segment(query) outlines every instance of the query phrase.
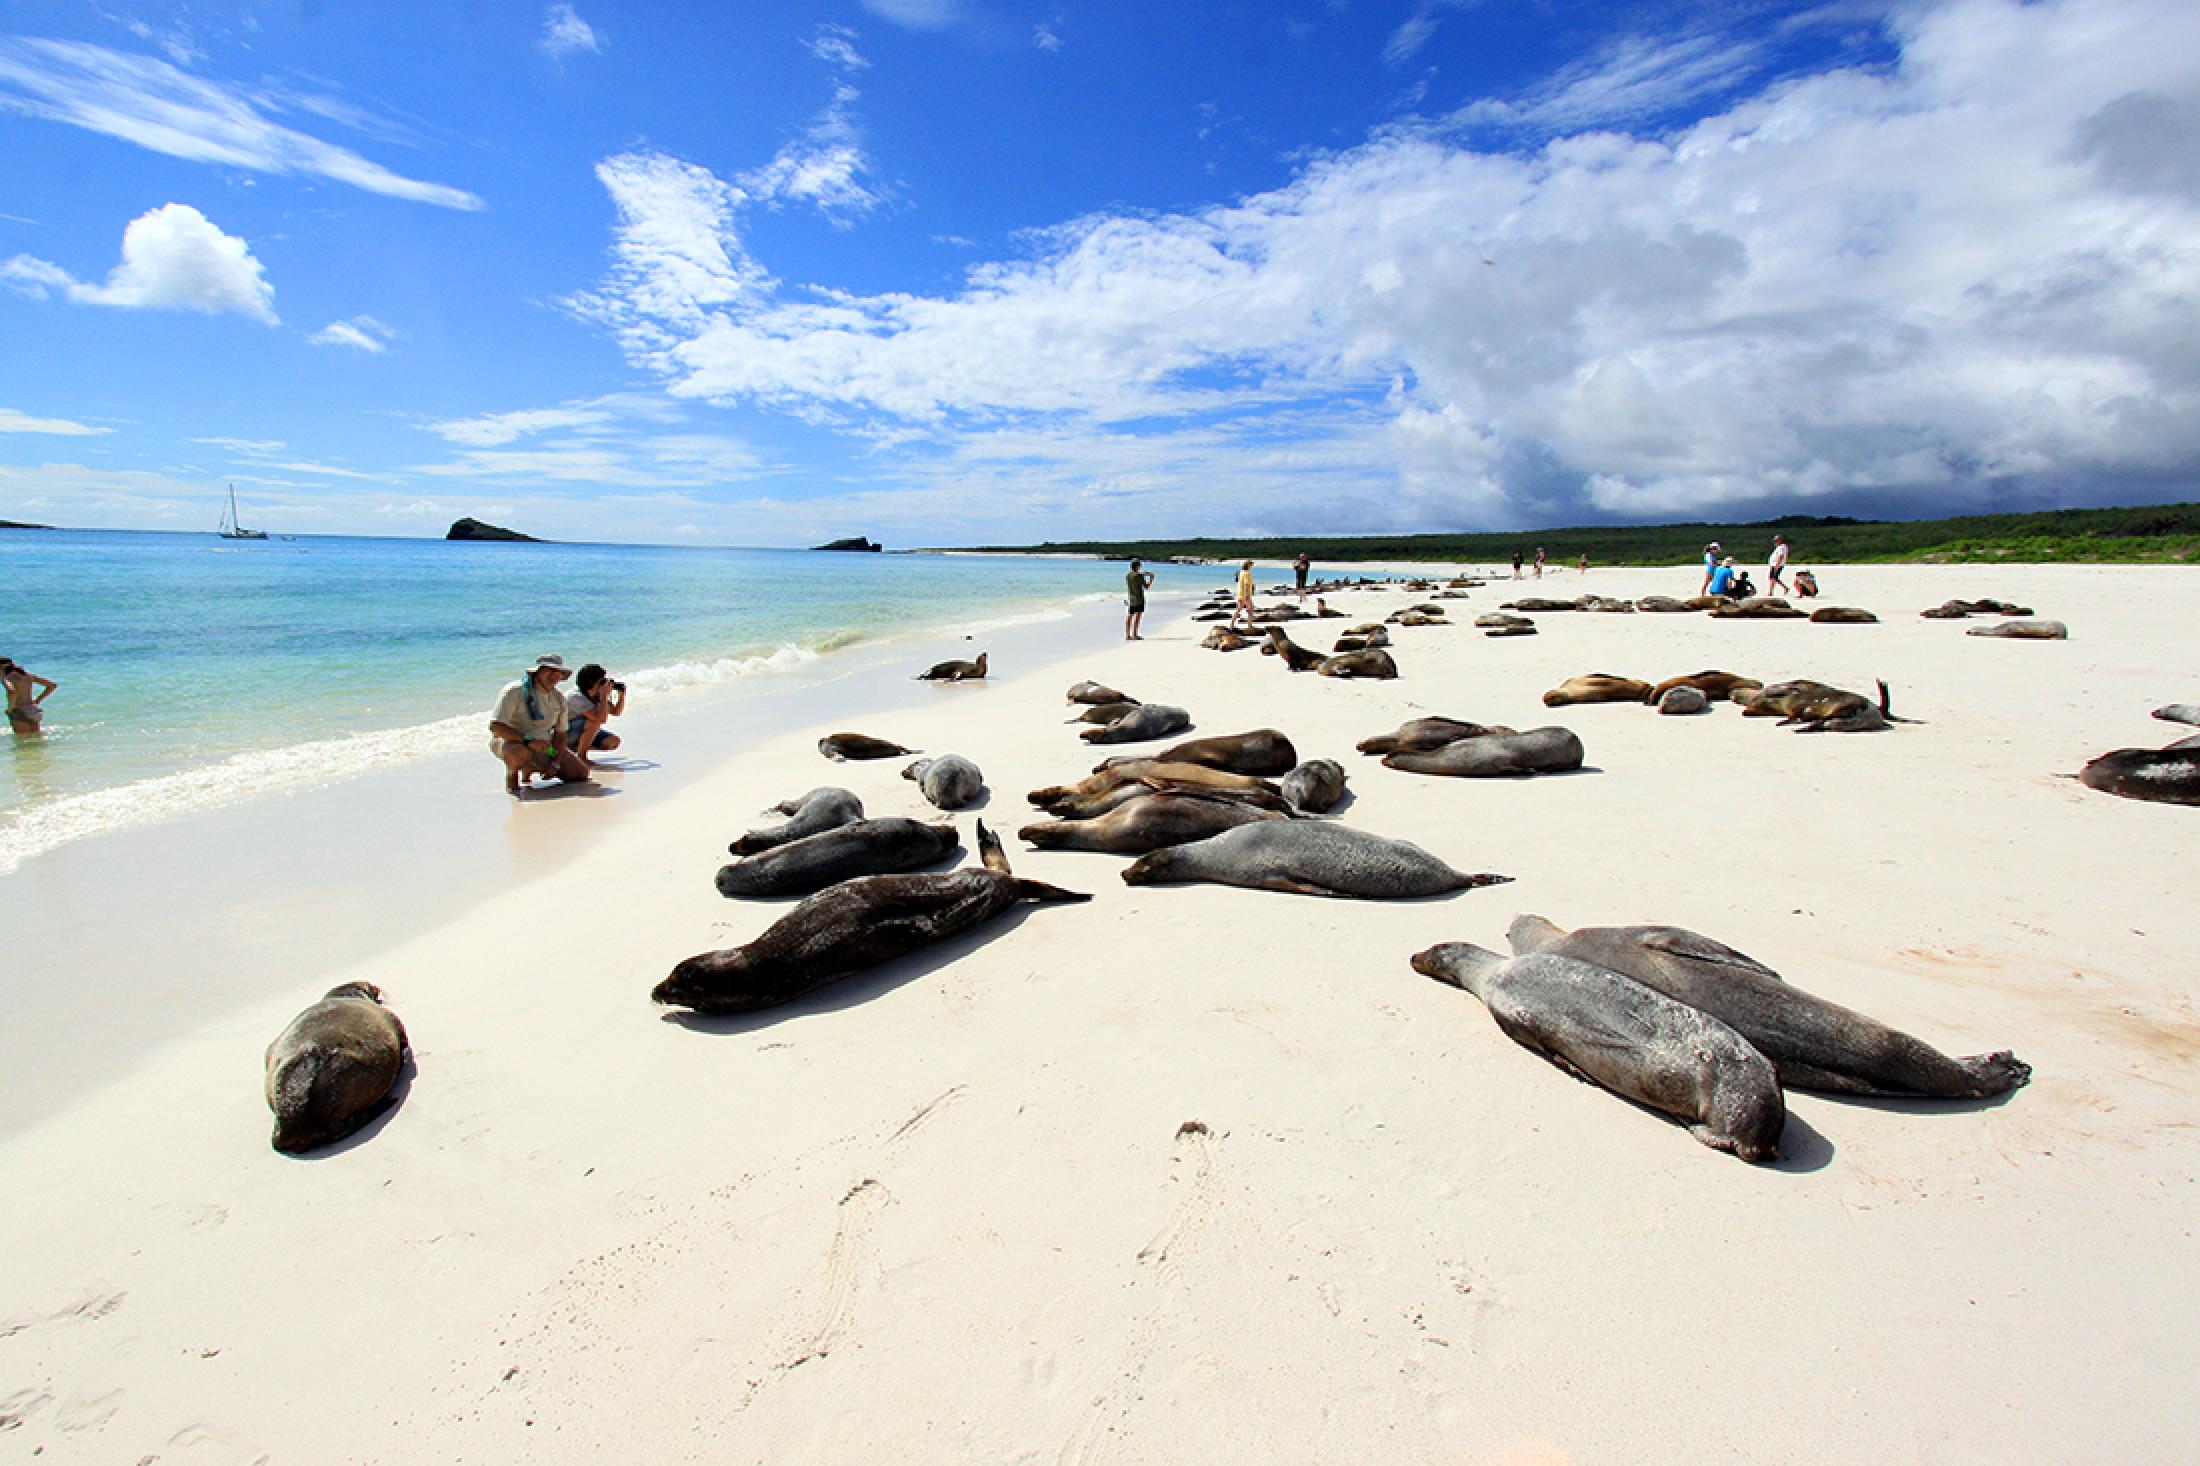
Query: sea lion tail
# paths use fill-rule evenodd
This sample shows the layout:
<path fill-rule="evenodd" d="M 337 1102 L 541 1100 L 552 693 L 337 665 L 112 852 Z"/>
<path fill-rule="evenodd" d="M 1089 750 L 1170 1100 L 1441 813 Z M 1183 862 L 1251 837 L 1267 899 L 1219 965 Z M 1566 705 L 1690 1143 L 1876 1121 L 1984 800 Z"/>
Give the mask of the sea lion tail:
<path fill-rule="evenodd" d="M 1424 975 L 1479 995 L 1485 978 L 1507 960 L 1496 953 L 1469 943 L 1439 943 L 1416 954 L 1410 960 L 1414 969 Z"/>
<path fill-rule="evenodd" d="M 1515 955 L 1521 955 L 1542 950 L 1559 940 L 1566 934 L 1564 930 L 1540 915 L 1523 913 L 1516 916 L 1508 929 L 1508 940 Z"/>
<path fill-rule="evenodd" d="M 1453 889 L 1462 890 L 1509 883 L 1516 879 L 1508 875 L 1493 873 L 1458 873 L 1459 879 Z"/>
<path fill-rule="evenodd" d="M 1879 694 L 1879 710 L 1883 716 L 1891 713 L 1889 687 L 1883 679 L 1877 679 L 1876 684 Z"/>
<path fill-rule="evenodd" d="M 1013 874 L 1002 842 L 981 820 L 976 821 L 976 831 L 981 860 L 987 868 L 1002 874 Z"/>
<path fill-rule="evenodd" d="M 1076 892 L 1027 878 L 1017 878 L 1017 890 L 1020 898 L 1041 902 L 1087 902 L 1093 899 L 1089 893 Z"/>

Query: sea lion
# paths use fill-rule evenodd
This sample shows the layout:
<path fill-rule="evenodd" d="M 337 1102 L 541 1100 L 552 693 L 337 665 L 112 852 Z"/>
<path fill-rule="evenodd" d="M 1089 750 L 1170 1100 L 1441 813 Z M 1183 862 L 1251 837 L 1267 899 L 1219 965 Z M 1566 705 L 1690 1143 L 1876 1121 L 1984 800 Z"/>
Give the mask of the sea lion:
<path fill-rule="evenodd" d="M 1346 629 L 1340 634 L 1367 638 L 1385 646 L 1389 645 L 1389 636 L 1387 628 L 1380 622 L 1371 622 Z"/>
<path fill-rule="evenodd" d="M 2069 633 L 2065 622 L 2048 619 L 2014 619 L 1987 626 L 1968 628 L 1966 635 L 1976 637 L 2049 640 L 2068 640 Z"/>
<path fill-rule="evenodd" d="M 1958 601 L 1948 601 L 1939 606 L 1921 611 L 1920 616 L 1925 619 L 1966 619 L 1971 613 L 1966 603 Z"/>
<path fill-rule="evenodd" d="M 1706 594 L 1682 599 L 1681 605 L 1684 610 L 1692 612 L 1712 611 L 1729 602 L 1727 597 Z"/>
<path fill-rule="evenodd" d="M 1124 882 L 1133 885 L 1206 882 L 1291 893 L 1373 899 L 1396 899 L 1428 896 L 1511 881 L 1506 875 L 1462 873 L 1416 845 L 1373 835 L 1336 822 L 1275 821 L 1245 825 L 1205 839 L 1148 853 L 1123 871 Z"/>
<path fill-rule="evenodd" d="M 1294 643 L 1280 628 L 1270 627 L 1266 632 L 1269 651 L 1282 657 L 1288 668 L 1294 672 L 1314 670 L 1326 659 L 1319 653 Z"/>
<path fill-rule="evenodd" d="M 1459 739 L 1432 750 L 1388 753 L 1383 759 L 1385 766 L 1404 771 L 1455 777 L 1492 777 L 1568 771 L 1580 768 L 1586 755 L 1578 736 L 1563 727 L 1549 726 L 1518 733 L 1495 733 L 1481 737 Z"/>
<path fill-rule="evenodd" d="M 1606 613 L 1633 614 L 1636 608 L 1632 602 L 1593 594 L 1586 594 L 1575 599 L 1574 606 L 1577 611 Z"/>
<path fill-rule="evenodd" d="M 750 855 L 860 820 L 865 816 L 860 799 L 848 790 L 830 786 L 813 789 L 797 799 L 784 801 L 771 807 L 771 811 L 792 816 L 782 824 L 750 830 L 729 844 L 729 852 L 738 855 Z"/>
<path fill-rule="evenodd" d="M 1515 953 L 1541 953 L 1566 957 L 1614 971 L 1730 1025 L 1774 1063 L 1783 1085 L 1826 1092 L 1925 1098 L 1983 1098 L 2007 1092 L 2029 1081 L 2030 1068 L 2006 1051 L 1957 1058 L 1858 1012 L 1795 988 L 1762 963 L 1699 933 L 1668 926 L 1580 928 L 1568 933 L 1540 916 L 1523 914 L 1514 920 L 1508 935 Z"/>
<path fill-rule="evenodd" d="M 1199 644 L 1205 649 L 1227 652 L 1243 649 L 1253 644 L 1246 638 L 1223 627 L 1218 626 L 1211 629 Z"/>
<path fill-rule="evenodd" d="M 1494 725 L 1485 725 L 1437 716 L 1424 716 L 1405 723 L 1391 733 L 1363 739 L 1356 744 L 1357 752 L 1370 755 L 1433 750 L 1461 738 L 1476 738 L 1495 733 L 1510 733 L 1515 730 Z"/>
<path fill-rule="evenodd" d="M 2177 751 L 2200 748 L 2200 734 L 2185 737 L 2163 746 L 2165 751 Z"/>
<path fill-rule="evenodd" d="M 1317 597 L 1315 603 L 1315 618 L 1320 619 L 1343 619 L 1344 612 L 1329 607 L 1325 598 Z"/>
<path fill-rule="evenodd" d="M 275 1150 L 296 1155 L 351 1135 L 378 1114 L 400 1073 L 409 1042 L 401 1021 L 383 1005 L 379 988 L 365 981 L 339 984 L 292 1020 L 265 1052 L 265 1097 L 275 1119 L 272 1141 Z"/>
<path fill-rule="evenodd" d="M 1664 693 L 1655 698 L 1656 709 L 1662 715 L 1684 715 L 1700 713 L 1708 710 L 1709 700 L 1705 693 L 1695 686 L 1682 682 L 1667 688 Z"/>
<path fill-rule="evenodd" d="M 1210 798 L 1195 792 L 1144 792 L 1095 818 L 1034 823 L 1021 828 L 1018 837 L 1037 848 L 1131 854 L 1137 854 L 1205 838 L 1246 823 L 1288 818 L 1283 812 L 1259 808 L 1233 800 Z"/>
<path fill-rule="evenodd" d="M 686 958 L 652 992 L 653 1001 L 713 1013 L 736 1013 L 774 1006 L 981 925 L 1021 901 L 1083 902 L 1090 896 L 1014 876 L 998 840 L 980 820 L 976 830 L 984 865 L 947 872 L 864 876 L 839 883 L 804 900 L 745 946 Z"/>
<path fill-rule="evenodd" d="M 2163 749 L 2122 749 L 2105 754 L 2088 763 L 2077 777 L 2088 787 L 2125 798 L 2186 805 L 2200 804 L 2200 740 L 2184 739 Z"/>
<path fill-rule="evenodd" d="M 1524 621 L 1519 623 L 1496 627 L 1484 631 L 1485 639 L 1538 635 L 1538 628 L 1531 622 Z"/>
<path fill-rule="evenodd" d="M 1431 615 L 1427 612 L 1416 608 L 1395 612 L 1386 618 L 1386 623 L 1406 627 L 1445 626 L 1452 624 L 1440 613 Z"/>
<path fill-rule="evenodd" d="M 1094 801 L 1130 785 L 1150 789 L 1165 787 L 1218 791 L 1258 792 L 1281 800 L 1278 786 L 1263 778 L 1239 774 L 1202 765 L 1169 763 L 1149 758 L 1108 764 L 1074 784 L 1043 787 L 1029 792 L 1029 802 L 1054 814 L 1075 806 L 1089 808 Z M 1090 812 L 1097 814 L 1113 807 L 1112 803 Z"/>
<path fill-rule="evenodd" d="M 1410 961 L 1417 972 L 1476 994 L 1507 1037 L 1624 1097 L 1680 1120 L 1701 1143 L 1751 1162 L 1775 1159 L 1785 1120 L 1784 1098 L 1772 1063 L 1728 1024 L 1611 970 L 1562 956 L 1539 953 L 1507 958 L 1468 943 L 1443 943 L 1416 954 Z"/>
<path fill-rule="evenodd" d="M 805 895 L 856 877 L 913 870 L 941 862 L 959 847 L 959 836 L 952 822 L 930 825 L 906 818 L 892 817 L 862 820 L 790 842 L 722 866 L 716 874 L 716 889 L 727 898 L 770 898 Z"/>
<path fill-rule="evenodd" d="M 1636 599 L 1635 605 L 1638 611 L 1653 613 L 1682 613 L 1692 609 L 1682 601 L 1669 596 L 1654 595 Z"/>
<path fill-rule="evenodd" d="M 1194 764 L 1244 775 L 1275 775 L 1287 772 L 1298 762 L 1295 747 L 1286 735 L 1275 729 L 1258 729 L 1243 733 L 1193 739 L 1149 755 L 1109 758 L 1093 768 L 1096 774 L 1127 763 L 1143 762 Z"/>
<path fill-rule="evenodd" d="M 1329 677 L 1376 679 L 1383 680 L 1394 679 L 1399 675 L 1395 661 L 1389 652 L 1381 649 L 1372 648 L 1328 657 L 1315 669 L 1319 675 Z"/>
<path fill-rule="evenodd" d="M 1211 622 L 1231 619 L 1232 611 L 1224 609 L 1204 611 L 1193 614 L 1189 619 L 1199 622 Z"/>
<path fill-rule="evenodd" d="M 1804 619 L 1810 614 L 1791 606 L 1784 598 L 1772 596 L 1750 596 L 1714 606 L 1709 610 L 1712 617 L 1724 619 Z"/>
<path fill-rule="evenodd" d="M 1136 707 L 1115 721 L 1100 727 L 1084 729 L 1080 736 L 1089 744 L 1108 744 L 1156 739 L 1179 732 L 1191 726 L 1191 718 L 1183 708 L 1157 704 L 1145 704 Z"/>
<path fill-rule="evenodd" d="M 1879 698 L 1876 704 L 1861 694 L 1835 688 L 1826 688 L 1810 696 L 1791 702 L 1791 710 L 1779 726 L 1799 725 L 1797 732 L 1862 732 L 1884 730 L 1890 723 L 1916 721 L 1892 715 L 1886 682 L 1878 681 Z"/>
<path fill-rule="evenodd" d="M 2152 716 L 2157 719 L 2193 725 L 2200 725 L 2200 704 L 2170 704 L 2154 710 Z"/>
<path fill-rule="evenodd" d="M 1877 624 L 1879 619 L 1874 613 L 1860 608 L 1837 606 L 1825 606 L 1810 612 L 1808 618 L 1811 622 L 1821 624 Z"/>
<path fill-rule="evenodd" d="M 1340 655 L 1372 649 L 1376 649 L 1375 644 L 1364 638 L 1346 635 L 1338 637 L 1333 645 L 1331 655 Z"/>
<path fill-rule="evenodd" d="M 1503 611 L 1483 613 L 1477 616 L 1472 623 L 1475 627 L 1487 630 L 1515 627 L 1532 627 L 1534 623 L 1530 618 Z"/>
<path fill-rule="evenodd" d="M 1078 723 L 1101 725 L 1114 722 L 1141 704 L 1127 702 L 1087 705 L 1074 717 L 1065 721 L 1073 724 Z"/>
<path fill-rule="evenodd" d="M 1137 699 L 1106 685 L 1087 680 L 1073 685 L 1066 694 L 1066 700 L 1073 703 L 1093 704 L 1110 703 L 1138 703 Z"/>
<path fill-rule="evenodd" d="M 880 759 L 910 754 L 918 751 L 884 740 L 858 733 L 840 731 L 819 740 L 818 747 L 821 754 L 836 761 Z"/>
<path fill-rule="evenodd" d="M 1736 698 L 1739 692 L 1759 690 L 1763 685 L 1759 680 L 1717 670 L 1706 670 L 1701 672 L 1667 679 L 1651 687 L 1644 697 L 1646 703 L 1659 704 L 1667 692 L 1675 687 L 1688 686 L 1703 694 L 1708 701 Z"/>
<path fill-rule="evenodd" d="M 1651 684 L 1635 679 L 1600 673 L 1572 676 L 1558 687 L 1545 692 L 1541 698 L 1546 707 L 1560 707 L 1578 704 L 1620 702 L 1642 702 L 1651 690 Z"/>
<path fill-rule="evenodd" d="M 1755 689 L 1737 689 L 1729 695 L 1744 708 L 1744 717 L 1776 716 L 1784 718 L 1790 716 L 1796 708 L 1820 695 L 1838 690 L 1820 682 L 1806 679 L 1798 679 L 1772 684 Z"/>
<path fill-rule="evenodd" d="M 983 777 L 977 766 L 965 757 L 953 754 L 915 761 L 903 770 L 903 777 L 915 781 L 927 802 L 942 810 L 960 809 L 977 799 L 984 789 Z"/>
<path fill-rule="evenodd" d="M 1519 612 L 1565 612 L 1576 610 L 1574 601 L 1530 596 L 1501 604 L 1501 609 Z"/>
<path fill-rule="evenodd" d="M 1301 764 L 1289 771 L 1281 781 L 1282 797 L 1293 808 L 1304 813 L 1325 813 L 1342 798 L 1346 785 L 1346 774 L 1340 763 L 1330 759 L 1316 759 Z"/>
<path fill-rule="evenodd" d="M 950 681 L 983 680 L 987 675 L 988 654 L 982 651 L 974 661 L 956 660 L 943 661 L 935 664 L 924 672 L 917 675 L 916 680 Z"/>

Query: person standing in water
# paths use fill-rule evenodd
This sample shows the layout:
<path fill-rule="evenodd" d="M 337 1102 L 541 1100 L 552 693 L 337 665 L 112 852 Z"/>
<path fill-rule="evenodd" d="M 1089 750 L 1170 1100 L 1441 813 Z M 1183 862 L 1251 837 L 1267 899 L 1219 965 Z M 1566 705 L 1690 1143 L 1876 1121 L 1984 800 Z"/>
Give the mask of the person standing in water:
<path fill-rule="evenodd" d="M 1790 553 L 1789 546 L 1783 535 L 1776 532 L 1768 563 L 1768 578 L 1765 595 L 1779 595 L 1788 589 L 1784 580 Z"/>
<path fill-rule="evenodd" d="M 8 722 L 15 735 L 36 735 L 42 731 L 42 703 L 59 685 L 52 680 L 32 674 L 9 658 L 0 657 L 0 684 L 4 684 Z"/>
<path fill-rule="evenodd" d="M 1127 577 L 1127 612 L 1125 640 L 1142 640 L 1140 628 L 1145 604 L 1145 592 L 1154 582 L 1154 573 L 1142 571 L 1142 560 L 1133 558 Z"/>

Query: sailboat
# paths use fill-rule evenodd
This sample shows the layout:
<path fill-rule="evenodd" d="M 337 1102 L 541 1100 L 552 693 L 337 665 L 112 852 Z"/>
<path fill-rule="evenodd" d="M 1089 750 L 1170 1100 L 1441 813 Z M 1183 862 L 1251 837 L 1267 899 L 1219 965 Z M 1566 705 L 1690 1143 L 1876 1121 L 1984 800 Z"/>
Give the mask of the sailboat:
<path fill-rule="evenodd" d="M 229 499 L 228 510 L 217 533 L 225 539 L 246 540 L 268 540 L 268 533 L 264 530 L 244 528 L 238 520 L 234 489 L 232 483 L 229 487 Z"/>

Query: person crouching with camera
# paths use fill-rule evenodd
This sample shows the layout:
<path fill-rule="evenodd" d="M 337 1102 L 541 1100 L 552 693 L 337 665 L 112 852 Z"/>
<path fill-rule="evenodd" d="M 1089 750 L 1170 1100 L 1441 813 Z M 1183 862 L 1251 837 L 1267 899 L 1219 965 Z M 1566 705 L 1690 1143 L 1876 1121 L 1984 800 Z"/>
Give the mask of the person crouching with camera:
<path fill-rule="evenodd" d="M 626 684 L 609 678 L 602 665 L 591 663 L 583 665 L 576 677 L 576 691 L 566 699 L 568 747 L 585 761 L 592 751 L 610 751 L 621 747 L 622 739 L 604 726 L 608 718 L 624 714 L 627 696 Z"/>

